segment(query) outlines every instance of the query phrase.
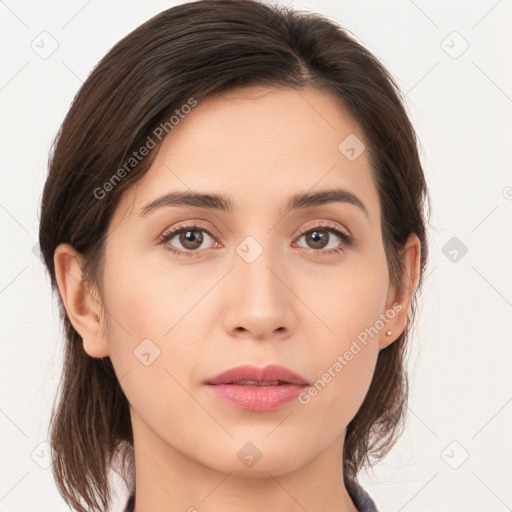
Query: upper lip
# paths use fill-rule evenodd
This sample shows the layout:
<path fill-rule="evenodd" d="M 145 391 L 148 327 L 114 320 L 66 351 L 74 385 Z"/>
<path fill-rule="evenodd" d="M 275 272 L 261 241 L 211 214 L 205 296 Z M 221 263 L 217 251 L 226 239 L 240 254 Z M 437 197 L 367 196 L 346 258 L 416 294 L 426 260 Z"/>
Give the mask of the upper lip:
<path fill-rule="evenodd" d="M 228 384 L 243 381 L 270 382 L 279 381 L 286 383 L 301 385 L 308 385 L 308 381 L 296 373 L 280 365 L 271 364 L 262 368 L 249 365 L 240 366 L 229 369 L 221 373 L 213 378 L 206 381 L 206 384 Z"/>

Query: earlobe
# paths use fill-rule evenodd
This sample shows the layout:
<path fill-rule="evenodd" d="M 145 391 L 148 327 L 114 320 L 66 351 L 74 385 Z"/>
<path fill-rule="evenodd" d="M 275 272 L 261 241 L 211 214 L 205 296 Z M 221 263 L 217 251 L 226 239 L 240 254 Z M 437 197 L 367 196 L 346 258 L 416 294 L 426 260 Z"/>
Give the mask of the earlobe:
<path fill-rule="evenodd" d="M 391 313 L 390 309 L 393 309 L 394 313 L 393 317 L 386 326 L 379 339 L 379 349 L 385 348 L 395 341 L 406 328 L 413 298 L 419 282 L 421 257 L 421 242 L 415 233 L 411 233 L 408 238 L 404 247 L 401 252 L 402 264 L 402 287 L 396 292 L 391 284 L 388 297 L 387 312 Z"/>
<path fill-rule="evenodd" d="M 90 357 L 102 358 L 109 355 L 109 345 L 101 325 L 100 318 L 101 308 L 98 295 L 94 296 L 87 286 L 82 277 L 82 255 L 68 244 L 59 244 L 54 253 L 54 262 L 56 278 L 60 296 L 68 317 L 74 328 L 82 338 L 84 349 Z"/>

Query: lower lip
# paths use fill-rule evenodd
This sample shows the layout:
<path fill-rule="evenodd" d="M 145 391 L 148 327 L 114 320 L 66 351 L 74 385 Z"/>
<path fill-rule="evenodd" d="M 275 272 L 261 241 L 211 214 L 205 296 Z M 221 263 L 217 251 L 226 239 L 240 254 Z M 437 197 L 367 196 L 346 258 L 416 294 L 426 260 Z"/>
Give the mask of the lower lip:
<path fill-rule="evenodd" d="M 258 386 L 227 384 L 220 384 L 216 385 L 206 385 L 216 396 L 229 403 L 234 407 L 251 411 L 273 411 L 283 406 L 296 398 L 306 386 L 291 384 L 284 384 L 276 386 Z"/>

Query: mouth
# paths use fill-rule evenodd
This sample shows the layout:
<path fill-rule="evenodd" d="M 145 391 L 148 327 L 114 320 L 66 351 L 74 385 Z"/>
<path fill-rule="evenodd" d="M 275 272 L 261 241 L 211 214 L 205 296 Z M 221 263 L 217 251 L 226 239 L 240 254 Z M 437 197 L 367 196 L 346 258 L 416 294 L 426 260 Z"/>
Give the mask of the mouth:
<path fill-rule="evenodd" d="M 254 386 L 276 386 L 280 385 L 293 384 L 301 386 L 309 384 L 305 378 L 285 367 L 274 364 L 261 368 L 255 366 L 247 365 L 235 367 L 223 372 L 215 377 L 204 382 L 211 385 L 226 384 L 232 384 Z"/>
<path fill-rule="evenodd" d="M 296 373 L 284 367 L 277 365 L 270 365 L 263 368 L 259 368 L 252 366 L 242 366 L 230 369 L 205 382 L 206 387 L 219 399 L 237 408 L 255 412 L 273 411 L 282 407 L 294 400 L 309 383 L 302 377 Z"/>
<path fill-rule="evenodd" d="M 228 384 L 243 386 L 274 386 L 290 384 L 289 382 L 282 381 L 276 380 L 278 381 L 257 381 L 243 380 L 245 381 L 240 381 L 225 383 Z"/>

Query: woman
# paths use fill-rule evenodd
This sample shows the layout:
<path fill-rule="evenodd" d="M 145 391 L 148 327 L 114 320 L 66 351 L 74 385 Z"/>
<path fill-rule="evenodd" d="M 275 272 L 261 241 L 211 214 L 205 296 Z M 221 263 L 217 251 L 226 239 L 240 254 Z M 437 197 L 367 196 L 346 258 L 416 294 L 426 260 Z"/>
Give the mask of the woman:
<path fill-rule="evenodd" d="M 114 46 L 91 73 L 74 100 L 56 141 L 42 200 L 40 246 L 60 304 L 66 342 L 61 390 L 52 418 L 53 473 L 62 496 L 75 510 L 106 510 L 110 504 L 109 470 L 119 467 L 132 492 L 125 509 L 140 512 L 176 510 L 309 510 L 373 511 L 377 506 L 356 480 L 359 470 L 387 453 L 400 433 L 407 396 L 404 353 L 427 258 L 424 206 L 428 196 L 414 133 L 395 84 L 381 64 L 334 23 L 320 16 L 246 0 L 207 0 L 172 7 L 149 20 Z"/>

